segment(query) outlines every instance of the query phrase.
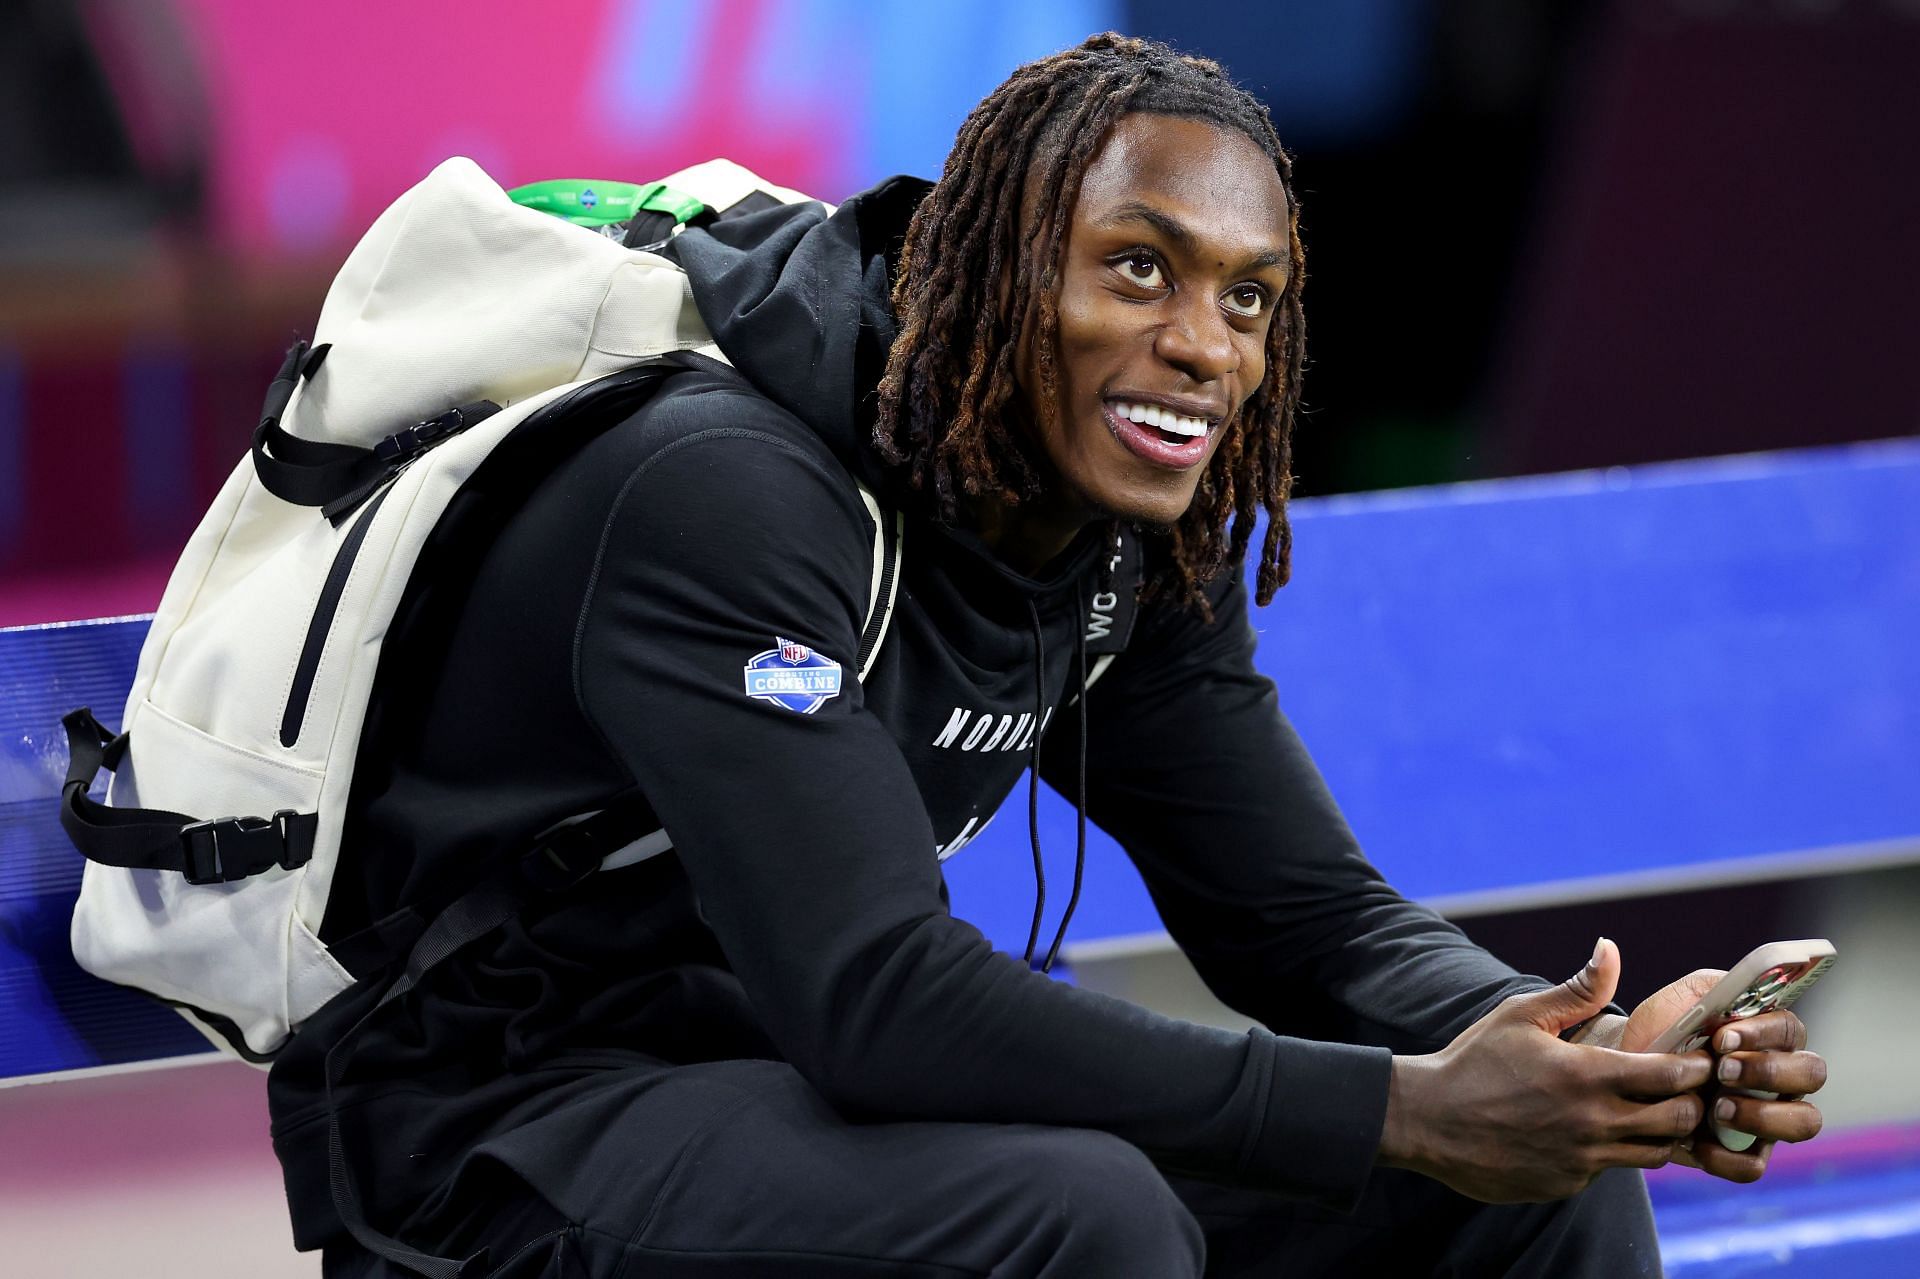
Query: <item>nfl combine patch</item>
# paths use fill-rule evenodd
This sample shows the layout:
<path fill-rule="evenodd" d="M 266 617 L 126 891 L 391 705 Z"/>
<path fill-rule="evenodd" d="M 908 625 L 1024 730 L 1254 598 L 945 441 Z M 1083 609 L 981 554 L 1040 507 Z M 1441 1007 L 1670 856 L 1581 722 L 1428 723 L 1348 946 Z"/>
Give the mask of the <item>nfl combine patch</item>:
<path fill-rule="evenodd" d="M 769 702 L 798 713 L 809 714 L 841 692 L 843 675 L 840 663 L 819 654 L 805 645 L 776 636 L 776 647 L 756 654 L 744 668 L 744 691 L 750 697 Z"/>

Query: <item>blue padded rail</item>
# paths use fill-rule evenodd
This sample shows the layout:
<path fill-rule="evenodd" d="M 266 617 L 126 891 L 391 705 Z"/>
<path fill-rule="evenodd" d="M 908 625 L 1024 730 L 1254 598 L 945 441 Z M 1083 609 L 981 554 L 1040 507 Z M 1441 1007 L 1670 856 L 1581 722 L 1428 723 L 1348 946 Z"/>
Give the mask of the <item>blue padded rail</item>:
<path fill-rule="evenodd" d="M 1808 1146 L 1777 1146 L 1766 1178 L 1756 1185 L 1733 1188 L 1691 1170 L 1667 1168 L 1648 1175 L 1668 1279 L 1909 1279 L 1920 1272 L 1920 1125 L 1897 1125 L 1824 1135 Z"/>
<path fill-rule="evenodd" d="M 1372 859 L 1401 891 L 1455 914 L 1920 859 L 1920 441 L 1905 441 L 1363 495 L 1300 503 L 1295 514 L 1294 580 L 1253 621 L 1261 636 L 1258 659 Z M 946 866 L 954 907 L 1004 947 L 1024 945 L 1033 900 L 1024 804 L 1016 803 Z M 1139 878 L 1111 839 L 1092 833 L 1083 899 L 1065 953 L 1111 938 L 1159 933 L 1160 924 Z M 1040 818 L 1050 885 L 1069 883 L 1075 839 L 1072 808 L 1046 793 Z M 1049 893 L 1049 937 L 1066 894 Z"/>
<path fill-rule="evenodd" d="M 77 706 L 90 705 L 105 725 L 117 729 L 148 621 L 144 617 L 0 630 L 0 1080 L 208 1052 L 210 1044 L 186 1022 L 153 999 L 98 981 L 78 968 L 68 946 L 68 926 L 84 863 L 59 826 L 57 800 L 67 765 L 66 739 L 59 718 Z"/>
<path fill-rule="evenodd" d="M 1609 895 L 1628 887 L 1823 869 L 1920 856 L 1920 467 L 1920 442 L 1900 442 L 1351 497 L 1298 504 L 1295 581 L 1262 613 L 1259 658 L 1374 859 L 1405 893 L 1447 906 Z M 64 933 L 81 866 L 54 821 L 65 750 L 58 717 L 82 703 L 116 724 L 146 621 L 126 620 L 0 631 L 0 1079 L 202 1050 L 191 1028 L 149 1002 L 84 978 L 67 957 Z M 955 908 L 1008 950 L 1024 944 L 1032 902 L 1023 805 L 1017 805 L 945 866 Z M 1096 832 L 1068 952 L 1160 931 L 1145 890 L 1115 845 Z M 1048 795 L 1042 823 L 1053 883 L 1069 882 L 1074 839 L 1071 809 Z"/>

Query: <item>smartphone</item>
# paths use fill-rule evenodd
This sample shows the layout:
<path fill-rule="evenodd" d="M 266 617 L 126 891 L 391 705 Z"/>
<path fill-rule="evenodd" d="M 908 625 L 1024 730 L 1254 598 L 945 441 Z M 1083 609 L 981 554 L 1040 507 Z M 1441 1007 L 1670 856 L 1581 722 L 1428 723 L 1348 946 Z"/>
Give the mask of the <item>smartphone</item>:
<path fill-rule="evenodd" d="M 1702 1047 L 1726 1024 L 1773 1010 L 1790 1008 L 1835 961 L 1836 949 L 1824 938 L 1767 943 L 1755 949 L 1730 970 L 1712 989 L 1648 1047 L 1647 1052 L 1686 1053 Z M 1712 1122 L 1714 1136 L 1729 1150 L 1744 1151 L 1756 1141 L 1755 1136 Z M 1758 1090 L 1726 1089 L 1736 1094 L 1772 1099 L 1776 1094 Z"/>

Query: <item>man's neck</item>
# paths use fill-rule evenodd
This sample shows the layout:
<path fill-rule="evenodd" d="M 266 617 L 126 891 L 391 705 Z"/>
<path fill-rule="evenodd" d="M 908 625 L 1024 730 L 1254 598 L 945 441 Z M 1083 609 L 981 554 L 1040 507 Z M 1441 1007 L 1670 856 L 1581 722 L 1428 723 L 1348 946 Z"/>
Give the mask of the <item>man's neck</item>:
<path fill-rule="evenodd" d="M 1013 506 L 991 498 L 978 499 L 970 510 L 975 531 L 996 558 L 1019 573 L 1031 577 L 1064 552 L 1084 528 L 1098 517 L 1089 512 L 1065 509 L 1041 496 Z"/>

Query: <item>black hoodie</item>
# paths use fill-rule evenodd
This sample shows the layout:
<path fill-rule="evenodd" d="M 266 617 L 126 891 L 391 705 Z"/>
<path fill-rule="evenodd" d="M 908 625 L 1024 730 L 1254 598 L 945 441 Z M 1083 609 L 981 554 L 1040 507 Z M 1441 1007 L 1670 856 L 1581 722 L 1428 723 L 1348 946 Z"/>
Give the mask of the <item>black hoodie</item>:
<path fill-rule="evenodd" d="M 332 942 L 511 851 L 558 817 L 643 800 L 672 836 L 674 851 L 543 902 L 436 973 L 427 994 L 364 1033 L 346 1096 L 376 1123 L 348 1128 L 379 1217 L 427 1194 L 451 1157 L 540 1095 L 543 1068 L 767 1057 L 788 1061 L 849 1118 L 1032 1122 L 1100 1128 L 1137 1144 L 1168 1168 L 1347 1205 L 1371 1169 L 1385 1109 L 1390 1050 L 1432 1050 L 1508 994 L 1538 988 L 1390 889 L 1366 861 L 1253 661 L 1254 637 L 1238 572 L 1215 584 L 1211 625 L 1176 607 L 1143 609 L 1125 651 L 1077 710 L 1049 719 L 1080 691 L 1076 644 L 1109 550 L 1091 529 L 1034 579 L 1009 570 L 968 533 L 938 527 L 870 449 L 870 396 L 892 336 L 888 263 L 923 184 L 896 179 L 826 215 L 817 205 L 777 209 L 681 235 L 673 246 L 719 345 L 740 372 L 696 368 L 547 473 L 447 606 L 432 653 L 384 660 L 324 936 Z M 1236 1033 L 1182 1022 L 1036 974 L 948 912 L 939 861 L 979 828 L 1019 781 L 1041 723 L 1042 775 L 1074 797 L 1084 757 L 1086 812 L 1137 861 L 1169 930 L 1222 999 L 1273 1029 Z M 337 1231 L 327 1190 L 319 1057 L 376 993 L 368 980 L 313 1017 L 275 1065 L 270 1096 L 299 1242 L 310 1247 Z M 849 471 L 908 513 L 898 611 L 870 678 L 852 676 L 870 585 L 873 528 Z M 809 696 L 754 696 L 756 670 L 811 669 Z"/>

